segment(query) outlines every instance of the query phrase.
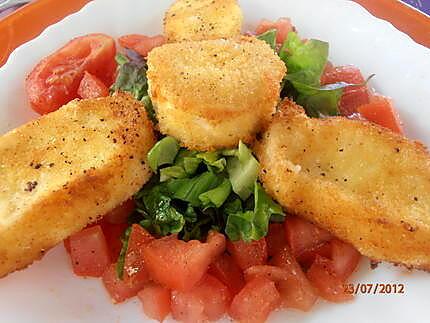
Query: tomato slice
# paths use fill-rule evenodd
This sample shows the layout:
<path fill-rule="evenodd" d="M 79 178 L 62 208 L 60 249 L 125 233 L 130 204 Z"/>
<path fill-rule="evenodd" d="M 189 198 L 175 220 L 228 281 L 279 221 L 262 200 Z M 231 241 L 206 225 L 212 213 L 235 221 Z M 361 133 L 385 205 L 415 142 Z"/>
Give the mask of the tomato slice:
<path fill-rule="evenodd" d="M 263 277 L 258 277 L 247 282 L 245 286 L 234 298 L 230 307 L 229 313 L 232 318 L 240 322 L 257 323 L 265 322 L 269 314 L 279 306 L 280 300 L 280 296 L 273 281 Z"/>
<path fill-rule="evenodd" d="M 352 299 L 354 297 L 352 295 L 345 292 L 344 281 L 337 276 L 331 260 L 317 255 L 315 260 L 307 272 L 307 276 L 309 280 L 312 284 L 317 290 L 319 295 L 325 299 L 332 302 L 342 302 L 347 301 Z"/>
<path fill-rule="evenodd" d="M 89 99 L 94 98 L 105 97 L 109 95 L 109 89 L 100 79 L 86 71 L 85 71 L 82 79 L 79 85 L 77 93 L 80 98 L 85 99 Z"/>
<path fill-rule="evenodd" d="M 286 237 L 294 257 L 298 258 L 307 251 L 312 250 L 320 246 L 325 242 L 329 241 L 332 237 L 330 233 L 324 230 L 305 220 L 295 217 L 291 216 L 286 219 L 285 223 L 285 227 Z"/>
<path fill-rule="evenodd" d="M 262 19 L 256 29 L 256 34 L 258 35 L 263 33 L 271 29 L 275 29 L 277 30 L 276 41 L 278 44 L 282 44 L 287 37 L 289 32 L 294 30 L 294 28 L 289 18 L 279 18 L 276 22 L 272 22 L 265 19 Z"/>
<path fill-rule="evenodd" d="M 269 226 L 268 235 L 267 233 L 266 239 L 268 254 L 271 258 L 273 256 L 281 250 L 287 243 L 285 235 L 285 231 L 284 224 L 280 223 L 271 223 Z"/>
<path fill-rule="evenodd" d="M 149 242 L 143 249 L 143 256 L 145 264 L 145 268 L 148 272 L 153 280 L 170 289 L 180 291 L 189 291 L 198 283 L 207 271 L 209 266 L 225 249 L 225 236 L 222 234 L 213 231 L 209 233 L 206 244 L 196 240 L 191 240 L 187 242 L 180 240 L 175 236 L 169 236 Z"/>
<path fill-rule="evenodd" d="M 77 90 L 86 70 L 90 73 L 100 79 L 104 84 L 108 85 L 112 84 L 116 66 L 114 57 L 116 52 L 115 43 L 114 39 L 104 34 L 91 34 L 84 36 L 75 38 L 69 42 L 63 47 L 40 61 L 33 69 L 27 77 L 25 87 L 31 105 L 34 110 L 41 114 L 45 114 L 54 111 L 71 100 L 78 97 Z"/>
<path fill-rule="evenodd" d="M 219 280 L 228 287 L 232 294 L 232 295 L 236 295 L 243 287 L 245 283 L 242 270 L 240 268 L 229 254 L 224 253 L 213 262 L 210 266 L 208 272 Z"/>
<path fill-rule="evenodd" d="M 146 57 L 149 52 L 154 48 L 162 45 L 166 42 L 164 36 L 160 35 L 153 36 L 151 37 L 143 35 L 137 34 L 131 34 L 129 35 L 121 36 L 118 40 L 121 46 L 128 49 L 132 49 L 144 57 Z"/>
<path fill-rule="evenodd" d="M 79 276 L 84 276 L 97 277 L 101 277 L 111 262 L 111 259 L 107 243 L 100 225 L 96 225 L 85 229 L 80 232 L 73 235 L 69 238 L 70 244 L 70 255 L 74 273 Z"/>
<path fill-rule="evenodd" d="M 208 274 L 191 290 L 186 292 L 173 291 L 171 302 L 173 319 L 183 322 L 197 322 L 216 321 L 222 317 L 225 312 L 226 312 L 231 301 L 231 296 L 228 288 L 217 279 Z"/>
<path fill-rule="evenodd" d="M 370 103 L 362 105 L 358 107 L 358 113 L 366 119 L 381 126 L 389 129 L 395 132 L 403 135 L 402 123 L 398 113 L 393 106 L 391 100 L 386 97 L 379 95 L 374 95 L 371 99 Z"/>
<path fill-rule="evenodd" d="M 136 206 L 134 201 L 133 199 L 129 199 L 107 213 L 103 218 L 106 222 L 114 224 L 122 223 L 126 223 L 128 218 L 133 211 L 134 211 Z"/>
<path fill-rule="evenodd" d="M 277 286 L 281 296 L 282 306 L 288 308 L 295 308 L 304 311 L 309 311 L 317 300 L 317 295 L 300 266 L 294 258 L 287 245 L 275 255 L 271 260 L 271 264 L 280 268 L 283 269 L 286 275 L 286 279 L 277 281 Z"/>
<path fill-rule="evenodd" d="M 102 279 L 103 283 L 111 298 L 114 303 L 120 303 L 132 297 L 136 296 L 138 292 L 144 288 L 144 281 L 134 281 L 131 283 L 120 279 L 117 274 L 116 267 L 116 263 L 110 265 L 103 275 Z"/>
<path fill-rule="evenodd" d="M 145 263 L 143 255 L 143 250 L 146 244 L 147 244 L 155 239 L 143 228 L 137 224 L 133 224 L 131 230 L 128 242 L 127 250 L 124 262 L 124 279 L 127 283 L 129 280 L 131 284 L 138 284 L 131 281 L 137 281 L 145 283 L 149 280 L 149 276 L 145 269 Z"/>
<path fill-rule="evenodd" d="M 137 294 L 142 304 L 144 312 L 148 317 L 158 321 L 162 322 L 171 311 L 171 291 L 159 285 L 151 283 L 147 285 Z"/>
<path fill-rule="evenodd" d="M 227 241 L 227 249 L 241 269 L 244 270 L 252 266 L 257 265 L 262 265 L 266 263 L 268 257 L 267 246 L 265 238 L 263 238 L 257 241 L 245 242 L 241 240 L 232 242 L 233 241 Z"/>
<path fill-rule="evenodd" d="M 344 82 L 352 84 L 360 84 L 366 82 L 359 69 L 353 66 L 342 66 L 334 67 L 328 64 L 325 69 L 321 77 L 321 83 L 322 85 L 340 82 Z M 366 84 L 361 86 L 355 86 L 347 87 L 343 90 L 343 94 L 340 100 L 339 105 L 341 115 L 346 116 L 350 116 L 357 112 L 357 108 L 361 105 L 369 103 L 369 92 Z"/>

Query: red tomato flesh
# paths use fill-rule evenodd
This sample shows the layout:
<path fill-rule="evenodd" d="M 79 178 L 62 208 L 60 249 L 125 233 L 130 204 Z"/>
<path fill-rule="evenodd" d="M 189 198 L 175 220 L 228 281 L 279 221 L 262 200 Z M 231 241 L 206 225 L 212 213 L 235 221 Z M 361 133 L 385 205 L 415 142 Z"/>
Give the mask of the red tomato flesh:
<path fill-rule="evenodd" d="M 121 238 L 128 226 L 128 223 L 117 224 L 113 224 L 105 222 L 107 221 L 103 221 L 99 223 L 102 228 L 108 247 L 112 260 L 116 260 L 118 257 L 122 247 L 122 243 Z"/>
<path fill-rule="evenodd" d="M 331 234 L 325 230 L 319 228 L 313 224 L 305 220 L 295 217 L 291 216 L 286 219 L 285 224 L 285 229 L 287 241 L 295 258 L 298 258 L 307 251 L 320 247 L 323 243 L 328 241 L 332 239 Z"/>
<path fill-rule="evenodd" d="M 127 250 L 124 262 L 124 279 L 126 282 L 130 282 L 130 284 L 139 284 L 135 281 L 146 283 L 149 279 L 149 276 L 145 269 L 145 263 L 143 255 L 143 250 L 146 244 L 147 244 L 155 239 L 143 228 L 139 224 L 134 224 L 133 223 L 128 242 Z"/>
<path fill-rule="evenodd" d="M 85 71 L 82 79 L 79 85 L 77 92 L 78 96 L 84 99 L 90 99 L 94 98 L 105 97 L 109 95 L 109 89 L 100 79 L 86 71 Z"/>
<path fill-rule="evenodd" d="M 229 254 L 225 253 L 219 257 L 211 264 L 209 268 L 208 273 L 215 277 L 228 287 L 233 296 L 235 295 L 244 287 L 245 283 L 243 273 L 239 266 L 235 263 L 232 257 Z"/>
<path fill-rule="evenodd" d="M 267 246 L 265 238 L 263 238 L 257 241 L 245 242 L 241 240 L 232 242 L 233 241 L 227 241 L 227 250 L 232 256 L 234 260 L 242 270 L 244 270 L 252 266 L 257 265 L 262 265 L 266 263 L 268 257 Z"/>
<path fill-rule="evenodd" d="M 128 218 L 130 215 L 134 210 L 136 206 L 134 201 L 133 199 L 129 199 L 112 210 L 107 213 L 103 218 L 106 222 L 114 224 L 122 223 L 126 223 Z"/>
<path fill-rule="evenodd" d="M 234 297 L 230 307 L 229 313 L 232 318 L 240 322 L 255 323 L 260 323 L 265 322 L 269 314 L 279 306 L 280 300 L 280 296 L 273 281 L 263 277 L 257 277 L 246 283 L 245 287 Z"/>
<path fill-rule="evenodd" d="M 287 243 L 285 235 L 284 223 L 271 223 L 269 226 L 268 235 L 267 233 L 266 239 L 268 254 L 271 258 L 273 256 L 281 250 Z"/>
<path fill-rule="evenodd" d="M 352 84 L 360 84 L 366 82 L 359 69 L 353 66 L 344 66 L 332 67 L 331 65 L 327 65 L 321 77 L 321 84 L 324 85 L 340 82 L 344 82 Z M 347 87 L 343 90 L 343 94 L 339 103 L 339 107 L 341 115 L 346 116 L 352 115 L 357 112 L 357 108 L 361 105 L 369 103 L 369 92 L 366 84 L 361 86 L 353 86 Z"/>
<path fill-rule="evenodd" d="M 378 95 L 376 95 L 371 98 L 371 102 L 366 104 L 360 105 L 357 109 L 361 116 L 368 120 L 381 126 L 389 129 L 396 133 L 403 134 L 402 124 L 400 120 L 398 113 L 393 106 L 391 100 L 385 97 Z"/>
<path fill-rule="evenodd" d="M 271 261 L 271 264 L 284 270 L 286 276 L 286 280 L 278 280 L 277 285 L 281 298 L 283 307 L 290 308 L 295 308 L 304 311 L 309 311 L 318 298 L 312 286 L 303 272 L 300 266 L 294 258 L 287 245 L 284 248 L 275 255 Z"/>
<path fill-rule="evenodd" d="M 345 292 L 344 281 L 338 277 L 337 277 L 335 269 L 333 267 L 333 262 L 326 258 L 317 255 L 315 260 L 307 272 L 307 276 L 311 283 L 317 290 L 319 295 L 325 299 L 332 302 L 342 302 L 350 300 L 353 296 Z"/>
<path fill-rule="evenodd" d="M 153 280 L 170 289 L 180 291 L 189 291 L 198 283 L 206 272 L 209 266 L 225 249 L 225 239 L 224 235 L 216 232 L 209 232 L 206 244 L 196 240 L 192 240 L 187 242 L 179 240 L 174 236 L 169 236 L 149 242 L 143 249 L 143 255 L 145 267 Z"/>
<path fill-rule="evenodd" d="M 208 274 L 191 290 L 186 292 L 173 291 L 171 301 L 173 319 L 183 322 L 194 322 L 215 321 L 221 318 L 226 311 L 231 301 L 231 296 L 227 287 L 214 277 Z"/>
<path fill-rule="evenodd" d="M 110 85 L 113 81 L 113 77 L 116 69 L 116 65 L 114 57 L 116 53 L 115 42 L 111 37 L 103 34 L 89 34 L 89 35 L 78 37 L 70 41 L 63 47 L 40 61 L 33 69 L 27 77 L 25 87 L 31 105 L 34 110 L 42 115 L 56 110 L 61 106 L 78 97 L 77 91 L 80 83 L 86 71 L 97 77 L 105 84 Z"/>
<path fill-rule="evenodd" d="M 137 295 L 141 302 L 143 307 L 144 312 L 148 317 L 158 321 L 162 322 L 171 311 L 171 301 L 170 303 L 171 295 L 171 291 L 159 285 L 153 284 L 147 284 Z"/>
<path fill-rule="evenodd" d="M 165 43 L 165 39 L 162 35 L 158 35 L 150 37 L 148 36 L 137 34 L 129 34 L 131 35 L 126 35 L 119 38 L 118 40 L 121 46 L 128 49 L 131 49 L 143 56 L 146 57 L 149 52 L 154 48 L 162 45 Z"/>
<path fill-rule="evenodd" d="M 69 238 L 70 242 L 70 255 L 74 273 L 79 276 L 83 276 L 98 277 L 102 276 L 111 261 L 110 255 L 106 240 L 100 225 L 96 225 L 85 229 L 80 232 L 73 235 Z"/>
<path fill-rule="evenodd" d="M 103 275 L 102 279 L 103 283 L 111 298 L 114 303 L 120 303 L 132 297 L 136 296 L 138 292 L 144 288 L 144 281 L 134 281 L 130 284 L 131 283 L 120 279 L 117 274 L 116 267 L 116 263 L 110 265 Z"/>
<path fill-rule="evenodd" d="M 256 29 L 256 34 L 258 35 L 263 33 L 271 29 L 275 29 L 277 30 L 276 41 L 278 44 L 282 44 L 287 37 L 289 32 L 294 31 L 294 28 L 289 18 L 279 18 L 276 22 L 272 22 L 265 19 L 261 20 L 259 24 Z"/>
<path fill-rule="evenodd" d="M 345 281 L 355 270 L 360 260 L 361 256 L 359 252 L 355 248 L 349 244 L 341 241 L 337 239 L 333 239 L 330 243 L 331 247 L 331 252 L 332 268 L 336 275 L 340 280 Z"/>

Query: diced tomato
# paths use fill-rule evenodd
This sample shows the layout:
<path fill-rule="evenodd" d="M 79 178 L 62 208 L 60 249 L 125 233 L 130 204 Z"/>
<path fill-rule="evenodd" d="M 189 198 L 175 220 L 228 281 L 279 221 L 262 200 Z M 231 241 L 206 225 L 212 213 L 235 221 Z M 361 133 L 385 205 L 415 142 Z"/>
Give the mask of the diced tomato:
<path fill-rule="evenodd" d="M 227 250 L 232 256 L 234 260 L 239 266 L 243 270 L 255 265 L 262 265 L 266 263 L 268 258 L 267 245 L 264 237 L 258 241 L 246 242 L 241 240 L 233 242 L 228 240 L 227 245 Z"/>
<path fill-rule="evenodd" d="M 79 276 L 85 276 L 98 277 L 102 276 L 111 261 L 109 250 L 102 229 L 99 224 L 85 229 L 80 232 L 75 234 L 70 237 L 70 254 L 74 273 Z"/>
<path fill-rule="evenodd" d="M 171 311 L 171 292 L 164 287 L 152 283 L 147 285 L 138 293 L 138 297 L 142 304 L 144 312 L 148 317 L 156 320 L 162 322 Z"/>
<path fill-rule="evenodd" d="M 154 48 L 162 45 L 165 43 L 165 39 L 162 35 L 158 35 L 150 37 L 148 36 L 137 34 L 129 34 L 131 35 L 126 35 L 119 38 L 118 40 L 121 46 L 128 49 L 131 49 L 143 56 L 146 57 L 149 52 Z"/>
<path fill-rule="evenodd" d="M 228 254 L 224 253 L 213 262 L 210 266 L 208 272 L 219 280 L 228 287 L 232 294 L 235 295 L 242 289 L 245 284 L 243 273 L 239 266 L 235 263 L 232 257 Z"/>
<path fill-rule="evenodd" d="M 324 298 L 329 301 L 336 302 L 343 302 L 352 299 L 352 295 L 345 292 L 344 281 L 337 277 L 332 261 L 326 258 L 317 255 L 315 260 L 307 272 L 307 276 L 311 283 L 317 290 L 320 296 Z"/>
<path fill-rule="evenodd" d="M 103 219 L 107 222 L 112 224 L 125 223 L 130 215 L 135 209 L 136 205 L 133 199 L 129 199 L 104 215 Z"/>
<path fill-rule="evenodd" d="M 128 242 L 127 250 L 124 262 L 124 281 L 138 281 L 147 282 L 149 278 L 148 274 L 145 269 L 145 263 L 143 253 L 144 246 L 155 239 L 143 228 L 139 224 L 134 224 L 133 223 Z M 133 282 L 132 284 L 138 284 Z"/>
<path fill-rule="evenodd" d="M 332 237 L 330 233 L 325 230 L 319 228 L 313 224 L 305 220 L 295 217 L 291 216 L 286 219 L 285 223 L 286 237 L 289 245 L 293 254 L 296 258 L 301 256 L 305 251 L 312 250 L 320 246 L 325 242 L 329 241 Z"/>
<path fill-rule="evenodd" d="M 124 301 L 131 297 L 136 296 L 138 292 L 144 288 L 144 282 L 140 281 L 133 281 L 137 284 L 130 284 L 130 283 L 120 279 L 117 274 L 116 267 L 116 263 L 110 265 L 103 275 L 102 279 L 103 283 L 111 298 L 114 303 L 119 303 Z"/>
<path fill-rule="evenodd" d="M 333 269 L 337 277 L 343 281 L 345 281 L 355 270 L 360 260 L 361 256 L 359 252 L 355 248 L 349 244 L 341 241 L 337 239 L 333 239 L 330 243 L 332 248 L 331 253 L 331 259 L 333 263 Z"/>
<path fill-rule="evenodd" d="M 369 103 L 369 92 L 366 84 L 361 86 L 353 86 L 347 87 L 343 90 L 343 94 L 340 100 L 339 106 L 341 115 L 345 116 L 349 116 L 357 112 L 357 108 L 361 105 Z M 340 82 L 344 82 L 352 84 L 360 84 L 366 82 L 359 69 L 353 66 L 345 66 L 331 67 L 327 65 L 321 77 L 321 85 L 330 84 Z"/>
<path fill-rule="evenodd" d="M 272 258 L 271 263 L 273 265 L 283 269 L 288 274 L 288 278 L 285 280 L 281 280 L 276 283 L 281 297 L 283 307 L 294 308 L 304 311 L 309 311 L 318 298 L 312 286 L 303 272 L 300 266 L 292 255 L 287 245 Z"/>
<path fill-rule="evenodd" d="M 100 79 L 104 84 L 109 85 L 113 82 L 113 77 L 116 69 L 116 65 L 114 57 L 116 53 L 115 42 L 111 37 L 103 34 L 92 34 L 75 38 L 54 53 L 40 61 L 27 77 L 25 87 L 31 105 L 34 110 L 41 114 L 45 114 L 54 111 L 71 100 L 78 97 L 77 90 L 86 70 L 90 73 Z"/>
<path fill-rule="evenodd" d="M 370 103 L 361 105 L 358 108 L 358 113 L 366 119 L 383 127 L 390 129 L 396 133 L 403 134 L 402 123 L 398 113 L 393 106 L 391 100 L 386 97 L 379 95 L 374 95 L 371 99 Z"/>
<path fill-rule="evenodd" d="M 259 24 L 256 29 L 256 34 L 258 35 L 263 33 L 271 29 L 276 29 L 277 31 L 276 42 L 282 44 L 287 37 L 289 32 L 294 31 L 294 28 L 289 18 L 279 18 L 276 22 L 272 22 L 265 19 L 261 20 Z"/>
<path fill-rule="evenodd" d="M 221 318 L 228 308 L 231 301 L 231 296 L 227 287 L 214 277 L 208 274 L 191 290 L 186 292 L 173 291 L 171 302 L 173 319 L 183 322 L 194 322 L 215 321 Z"/>
<path fill-rule="evenodd" d="M 268 279 L 276 283 L 281 281 L 285 281 L 289 279 L 290 273 L 285 269 L 281 267 L 274 266 L 268 265 L 259 265 L 250 267 L 244 271 L 245 280 L 250 281 L 258 277 L 263 277 Z"/>
<path fill-rule="evenodd" d="M 64 239 L 63 244 L 65 249 L 70 256 L 71 251 L 70 246 L 70 240 L 71 239 L 68 238 Z"/>
<path fill-rule="evenodd" d="M 316 255 L 319 255 L 324 257 L 329 258 L 331 257 L 332 249 L 331 241 L 327 241 L 329 242 L 325 242 L 322 244 L 317 246 L 313 249 L 309 249 L 304 252 L 297 258 L 296 259 L 304 270 L 306 270 L 311 266 L 315 259 Z"/>
<path fill-rule="evenodd" d="M 285 231 L 284 226 L 282 223 L 271 223 L 269 226 L 269 230 L 266 239 L 268 254 L 270 257 L 274 255 L 282 249 L 287 243 L 285 235 Z"/>
<path fill-rule="evenodd" d="M 255 323 L 260 323 L 265 322 L 269 314 L 279 306 L 280 300 L 280 296 L 275 286 L 274 282 L 263 277 L 258 277 L 246 283 L 245 287 L 234 297 L 230 307 L 229 313 L 232 318 L 240 322 Z"/>
<path fill-rule="evenodd" d="M 118 257 L 122 247 L 121 237 L 122 237 L 128 225 L 127 223 L 117 224 L 112 224 L 105 221 L 101 221 L 100 224 L 102 228 L 110 253 L 112 260 L 116 260 Z"/>
<path fill-rule="evenodd" d="M 80 98 L 85 99 L 89 99 L 94 98 L 105 97 L 109 95 L 109 90 L 105 84 L 99 79 L 95 76 L 85 71 L 84 75 L 79 85 L 77 93 Z"/>
<path fill-rule="evenodd" d="M 209 266 L 225 249 L 225 236 L 222 234 L 213 231 L 209 233 L 206 244 L 196 240 L 192 240 L 187 242 L 179 240 L 174 236 L 169 236 L 149 242 L 143 249 L 143 255 L 146 268 L 152 279 L 170 289 L 180 291 L 189 291 L 197 284 L 206 272 Z"/>

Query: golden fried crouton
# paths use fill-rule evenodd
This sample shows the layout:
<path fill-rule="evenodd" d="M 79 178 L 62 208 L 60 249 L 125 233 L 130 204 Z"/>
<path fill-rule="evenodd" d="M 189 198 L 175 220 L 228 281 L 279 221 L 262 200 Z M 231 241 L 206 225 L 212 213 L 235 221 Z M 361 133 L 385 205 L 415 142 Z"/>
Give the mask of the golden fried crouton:
<path fill-rule="evenodd" d="M 256 146 L 256 152 L 261 164 L 260 178 L 268 192 L 285 208 L 328 230 L 338 237 L 353 244 L 362 254 L 377 260 L 384 260 L 412 267 L 430 270 L 430 156 L 421 144 L 411 141 L 378 126 L 366 122 L 351 120 L 341 117 L 322 119 L 311 119 L 306 116 L 301 108 L 287 100 L 282 103 L 280 112 L 276 116 L 260 142 Z"/>
<path fill-rule="evenodd" d="M 168 42 L 177 42 L 187 40 L 205 40 L 223 38 L 230 38 L 240 35 L 243 17 L 241 10 L 236 0 L 177 0 L 169 9 L 165 14 L 164 23 L 164 32 Z"/>
<path fill-rule="evenodd" d="M 58 110 L 20 127 L 0 137 L 0 277 L 12 271 L 25 267 L 40 257 L 49 249 L 70 235 L 80 230 L 130 197 L 150 178 L 151 173 L 146 161 L 146 154 L 155 142 L 152 126 L 146 115 L 144 107 L 130 96 L 122 95 L 97 99 L 72 101 Z"/>
<path fill-rule="evenodd" d="M 286 71 L 285 65 L 265 42 L 249 37 L 243 37 L 233 40 L 215 40 L 167 44 L 154 49 L 148 56 L 148 74 L 149 92 L 159 118 L 159 125 L 161 132 L 174 136 L 187 148 L 204 150 L 236 146 L 240 140 L 250 143 L 255 135 L 274 112 L 279 99 L 280 84 Z"/>

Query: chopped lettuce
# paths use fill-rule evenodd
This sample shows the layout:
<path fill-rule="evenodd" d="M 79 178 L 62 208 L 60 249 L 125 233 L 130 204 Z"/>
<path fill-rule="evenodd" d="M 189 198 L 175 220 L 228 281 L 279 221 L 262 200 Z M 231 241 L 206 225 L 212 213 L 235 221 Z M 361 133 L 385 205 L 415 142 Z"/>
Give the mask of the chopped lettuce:
<path fill-rule="evenodd" d="M 179 150 L 179 144 L 175 138 L 168 136 L 162 139 L 155 144 L 148 153 L 148 161 L 149 165 L 154 172 L 158 172 L 157 171 L 159 167 L 167 164 L 170 165 L 173 163 Z"/>
<path fill-rule="evenodd" d="M 221 184 L 214 188 L 199 195 L 199 198 L 202 203 L 204 209 L 205 208 L 212 207 L 219 208 L 226 200 L 230 194 L 231 192 L 231 186 L 230 182 L 226 177 L 222 182 Z"/>
<path fill-rule="evenodd" d="M 125 231 L 122 237 L 121 236 L 122 247 L 117 261 L 116 268 L 117 275 L 121 280 L 123 279 L 124 269 L 125 258 L 128 248 L 128 244 L 131 231 L 131 227 L 130 227 L 125 230 Z"/>
<path fill-rule="evenodd" d="M 275 49 L 276 47 L 276 36 L 277 32 L 276 29 L 271 29 L 257 36 L 257 38 L 264 41 L 269 44 L 272 49 Z"/>

